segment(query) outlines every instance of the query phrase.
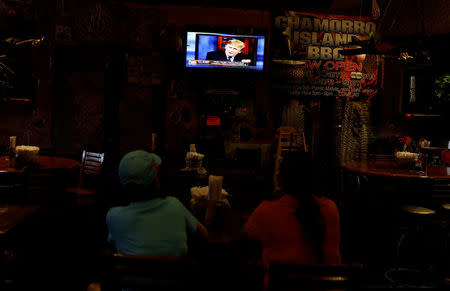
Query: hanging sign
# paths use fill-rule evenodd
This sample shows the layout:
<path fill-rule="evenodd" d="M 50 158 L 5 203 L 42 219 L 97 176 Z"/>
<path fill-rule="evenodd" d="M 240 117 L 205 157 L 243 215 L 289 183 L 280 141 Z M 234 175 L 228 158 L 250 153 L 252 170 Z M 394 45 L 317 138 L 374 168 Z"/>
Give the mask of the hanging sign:
<path fill-rule="evenodd" d="M 334 96 L 348 99 L 369 100 L 376 95 L 377 76 L 378 70 L 376 55 L 359 55 L 345 56 L 340 53 L 344 46 L 356 39 L 364 41 L 375 35 L 376 29 L 376 23 L 368 17 L 316 14 L 312 13 L 287 11 L 282 15 L 275 16 L 273 23 L 273 41 L 272 50 L 275 86 L 287 89 L 287 94 L 294 96 Z M 296 60 L 289 64 L 289 60 Z"/>

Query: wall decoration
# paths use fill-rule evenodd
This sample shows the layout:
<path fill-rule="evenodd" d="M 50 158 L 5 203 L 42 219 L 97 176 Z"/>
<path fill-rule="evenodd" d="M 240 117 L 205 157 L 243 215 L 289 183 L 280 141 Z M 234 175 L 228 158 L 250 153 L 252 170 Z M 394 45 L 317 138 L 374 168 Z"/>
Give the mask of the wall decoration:
<path fill-rule="evenodd" d="M 104 115 L 105 111 L 104 104 L 104 72 L 83 72 L 71 72 L 64 75 L 60 82 L 63 85 L 59 93 L 61 97 L 56 99 L 56 103 L 55 108 L 59 108 L 55 113 L 54 121 L 55 127 L 55 147 L 65 151 L 79 151 L 87 145 L 99 150 L 103 149 L 104 133 Z"/>
<path fill-rule="evenodd" d="M 60 41 L 71 41 L 72 39 L 72 31 L 71 26 L 62 24 L 56 24 L 55 27 L 55 39 L 57 42 Z"/>
<path fill-rule="evenodd" d="M 128 79 L 128 84 L 139 84 L 140 76 L 143 71 L 143 57 L 141 56 L 130 56 L 128 59 L 127 73 Z"/>
<path fill-rule="evenodd" d="M 129 7 L 126 12 L 127 17 L 125 21 L 126 25 L 126 33 L 123 34 L 127 37 L 126 41 L 133 47 L 138 48 L 148 48 L 157 49 L 161 42 L 160 33 L 161 27 L 167 24 L 167 16 L 162 11 L 157 9 L 143 8 Z"/>
<path fill-rule="evenodd" d="M 20 140 L 23 144 L 28 145 L 41 145 L 39 146 L 45 145 L 46 141 L 45 141 L 48 137 L 50 129 L 49 118 L 49 113 L 44 111 L 37 109 L 32 110 L 31 118 L 25 120 L 23 128 L 24 128 L 23 135 Z"/>
<path fill-rule="evenodd" d="M 134 86 L 129 86 L 125 93 L 127 97 L 120 100 L 119 111 L 120 133 L 121 140 L 120 151 L 122 154 L 132 150 L 141 149 L 151 150 L 152 144 L 152 134 L 155 130 L 156 126 L 153 121 L 152 111 L 153 105 L 153 96 L 151 88 Z M 133 118 L 129 118 L 131 111 Z"/>
<path fill-rule="evenodd" d="M 54 28 L 54 37 L 56 42 L 71 42 L 73 39 L 72 24 L 73 26 L 72 19 L 69 15 L 63 14 L 64 15 L 56 16 L 53 18 Z"/>
<path fill-rule="evenodd" d="M 304 12 L 287 11 L 282 15 L 275 16 L 273 20 L 273 39 L 276 43 L 272 45 L 274 87 L 283 90 L 290 96 L 329 97 L 333 96 L 350 100 L 370 100 L 377 94 L 377 56 L 365 55 L 344 56 L 340 53 L 344 45 L 348 45 L 355 38 L 362 40 L 374 36 L 377 24 L 368 17 L 317 14 Z"/>
<path fill-rule="evenodd" d="M 168 97 L 167 102 L 166 131 L 172 134 L 166 136 L 165 143 L 166 150 L 169 150 L 180 153 L 184 152 L 185 146 L 195 140 L 199 133 L 199 122 L 198 113 L 194 105 L 189 100 L 185 99 L 181 100 L 177 99 L 169 99 Z"/>
<path fill-rule="evenodd" d="M 355 160 L 366 160 L 368 152 L 368 143 L 370 131 L 369 126 L 369 103 L 365 102 L 347 102 L 344 109 L 344 116 L 342 128 L 342 132 L 340 136 L 339 151 L 339 156 L 340 162 L 343 162 Z"/>
<path fill-rule="evenodd" d="M 161 77 L 163 69 L 163 63 L 160 54 L 154 52 L 150 55 L 139 55 L 129 56 L 128 61 L 127 71 L 128 77 L 128 84 L 132 84 L 137 85 L 143 87 L 150 87 L 154 85 L 161 85 Z"/>
<path fill-rule="evenodd" d="M 101 43 L 115 40 L 114 18 L 113 15 L 112 10 L 104 1 L 98 0 L 98 1 L 86 3 L 80 2 L 78 9 L 74 14 L 73 21 L 73 33 L 75 40 Z"/>

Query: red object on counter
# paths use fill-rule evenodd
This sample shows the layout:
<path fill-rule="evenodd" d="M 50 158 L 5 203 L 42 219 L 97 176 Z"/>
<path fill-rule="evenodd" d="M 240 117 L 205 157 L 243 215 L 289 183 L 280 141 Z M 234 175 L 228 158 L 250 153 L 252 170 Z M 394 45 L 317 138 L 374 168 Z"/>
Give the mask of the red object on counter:
<path fill-rule="evenodd" d="M 442 161 L 448 165 L 450 165 L 450 151 L 442 151 L 441 153 L 441 157 Z"/>

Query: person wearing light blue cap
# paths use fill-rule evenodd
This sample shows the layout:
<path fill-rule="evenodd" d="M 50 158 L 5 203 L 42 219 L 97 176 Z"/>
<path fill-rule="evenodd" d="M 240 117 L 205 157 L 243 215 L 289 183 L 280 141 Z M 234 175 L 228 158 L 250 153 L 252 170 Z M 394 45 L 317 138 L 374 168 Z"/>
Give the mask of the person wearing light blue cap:
<path fill-rule="evenodd" d="M 164 197 L 158 193 L 159 184 L 158 171 L 162 161 L 158 155 L 142 150 L 137 150 L 128 153 L 121 159 L 118 170 L 121 185 L 132 202 L 127 206 L 112 207 L 105 216 L 108 229 L 108 241 L 113 244 L 117 252 L 122 254 L 137 255 L 172 256 L 183 256 L 188 252 L 187 239 L 189 234 L 197 234 L 206 239 L 209 235 L 206 229 L 176 197 Z"/>

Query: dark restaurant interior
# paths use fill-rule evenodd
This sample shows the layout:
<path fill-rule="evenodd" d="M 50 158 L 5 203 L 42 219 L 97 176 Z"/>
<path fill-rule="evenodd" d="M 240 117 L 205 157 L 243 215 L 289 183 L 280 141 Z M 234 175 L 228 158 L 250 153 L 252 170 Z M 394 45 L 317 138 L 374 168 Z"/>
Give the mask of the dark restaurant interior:
<path fill-rule="evenodd" d="M 446 0 L 365 0 L 261 1 L 257 2 L 114 0 L 0 0 L 0 290 L 121 290 L 124 282 L 149 290 L 198 289 L 287 290 L 450 289 L 450 97 L 450 7 Z M 118 169 L 125 154 L 139 150 L 155 153 L 163 160 L 157 167 L 159 194 L 174 197 L 208 230 L 208 238 L 188 237 L 188 263 L 175 260 L 155 256 L 119 254 L 108 240 L 107 212 L 113 207 L 129 205 Z M 283 200 L 285 180 L 279 180 L 284 163 L 300 156 L 295 172 L 300 193 L 309 191 L 337 205 L 339 235 L 336 241 L 341 258 L 338 263 L 308 263 L 287 260 L 278 274 L 274 263 L 268 268 L 261 260 L 261 245 L 243 238 L 243 230 L 264 201 Z M 234 60 L 209 59 L 211 50 L 226 51 L 232 38 L 243 44 Z M 146 273 L 153 280 L 134 280 Z"/>

